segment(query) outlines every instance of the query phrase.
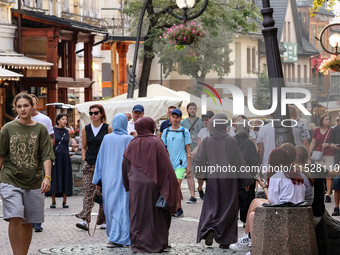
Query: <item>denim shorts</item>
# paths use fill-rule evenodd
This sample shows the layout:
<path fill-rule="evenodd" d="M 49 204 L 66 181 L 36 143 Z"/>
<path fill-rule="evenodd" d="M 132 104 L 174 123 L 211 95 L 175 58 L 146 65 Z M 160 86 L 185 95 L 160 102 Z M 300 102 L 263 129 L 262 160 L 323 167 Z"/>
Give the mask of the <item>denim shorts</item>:
<path fill-rule="evenodd" d="M 332 189 L 335 190 L 340 190 L 340 175 L 339 175 L 333 178 L 333 180 Z"/>
<path fill-rule="evenodd" d="M 44 194 L 41 193 L 41 189 L 24 189 L 16 187 L 10 184 L 4 183 L 0 183 L 0 191 L 3 204 L 3 219 L 8 221 L 12 218 L 23 218 L 23 224 L 32 223 L 42 223 L 44 220 Z"/>

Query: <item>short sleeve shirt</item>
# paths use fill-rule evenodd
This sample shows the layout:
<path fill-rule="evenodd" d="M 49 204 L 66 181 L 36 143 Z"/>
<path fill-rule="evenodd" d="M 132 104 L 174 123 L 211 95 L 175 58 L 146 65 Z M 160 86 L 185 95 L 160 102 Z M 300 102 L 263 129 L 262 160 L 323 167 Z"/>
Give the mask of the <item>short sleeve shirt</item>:
<path fill-rule="evenodd" d="M 31 116 L 31 119 L 38 122 L 42 124 L 47 128 L 49 135 L 55 134 L 54 133 L 54 131 L 51 119 L 47 116 L 39 112 L 38 111 L 38 115 L 34 116 Z"/>
<path fill-rule="evenodd" d="M 54 159 L 54 154 L 50 138 L 47 130 L 45 126 L 38 122 L 31 126 L 27 126 L 20 123 L 16 120 L 15 120 L 4 125 L 0 133 L 0 155 L 4 156 L 5 158 L 4 166 L 1 172 L 0 182 L 7 183 L 19 188 L 28 189 L 40 189 L 44 176 L 42 168 L 42 164 L 44 161 Z"/>
<path fill-rule="evenodd" d="M 201 118 L 197 117 L 196 116 L 197 120 L 195 124 L 191 129 L 190 133 L 191 139 L 191 151 L 195 149 L 197 145 L 198 141 L 198 134 L 201 129 L 205 127 L 205 126 Z M 182 120 L 180 124 L 182 126 L 188 130 L 190 130 L 190 128 L 193 122 L 190 122 L 189 118 L 185 118 L 187 119 Z M 194 122 L 196 120 L 195 118 Z"/>
<path fill-rule="evenodd" d="M 202 128 L 198 134 L 198 136 L 201 140 L 202 143 L 203 139 L 210 136 L 209 134 L 209 130 L 208 132 L 207 128 L 203 128 L 203 130 Z"/>
<path fill-rule="evenodd" d="M 162 134 L 163 132 L 166 128 L 167 128 L 171 126 L 171 123 L 169 119 L 167 120 L 166 120 L 161 123 L 160 130 L 159 130 Z"/>
<path fill-rule="evenodd" d="M 283 172 L 276 172 L 270 179 L 268 190 L 268 199 L 271 204 L 274 204 L 280 202 L 291 202 L 295 204 L 302 202 L 305 198 L 305 189 L 306 191 L 305 185 L 302 184 L 298 185 L 299 184 L 293 185 L 292 180 L 286 177 L 285 176 Z"/>
<path fill-rule="evenodd" d="M 295 144 L 297 145 L 301 145 L 303 144 L 303 140 L 308 140 L 310 137 L 309 132 L 305 125 L 301 122 L 300 121 L 296 121 L 297 126 L 292 127 L 292 131 L 294 136 Z M 295 122 L 292 122 L 292 126 L 294 123 Z"/>
<path fill-rule="evenodd" d="M 179 168 L 186 168 L 187 166 L 187 155 L 185 146 L 189 144 L 190 144 L 190 135 L 189 130 L 183 127 L 181 127 L 177 130 L 173 130 L 170 126 L 169 128 L 165 129 L 163 133 L 162 134 L 162 140 L 165 145 L 166 146 L 169 153 L 171 162 L 173 167 L 175 170 Z M 183 137 L 183 133 L 184 131 L 184 135 Z M 168 132 L 166 131 L 169 130 Z"/>
<path fill-rule="evenodd" d="M 325 134 L 321 134 L 320 129 L 321 128 L 316 128 L 313 133 L 313 138 L 315 138 L 315 150 L 318 151 L 322 151 L 322 145 L 324 142 L 328 144 L 331 136 L 332 130 L 332 127 L 329 131 L 327 130 Z M 329 148 L 331 147 L 326 147 L 323 152 L 323 155 L 328 156 L 334 156 L 334 149 Z M 325 138 L 328 131 L 328 133 L 326 141 Z"/>

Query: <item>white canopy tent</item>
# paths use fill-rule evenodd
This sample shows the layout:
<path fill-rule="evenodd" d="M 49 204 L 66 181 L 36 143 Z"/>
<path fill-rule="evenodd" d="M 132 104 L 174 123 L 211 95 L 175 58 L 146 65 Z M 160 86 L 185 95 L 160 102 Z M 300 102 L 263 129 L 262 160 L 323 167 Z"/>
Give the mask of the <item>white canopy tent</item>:
<path fill-rule="evenodd" d="M 114 115 L 121 112 L 132 112 L 134 105 L 139 104 L 143 105 L 145 114 L 143 115 L 146 117 L 150 117 L 156 121 L 162 118 L 167 112 L 169 106 L 173 105 L 177 107 L 182 103 L 182 99 L 174 97 L 163 97 L 141 98 L 135 98 L 127 99 L 126 98 L 116 101 L 118 100 L 111 100 L 113 99 L 105 100 L 88 102 L 76 105 L 77 108 L 80 114 L 80 120 L 83 127 L 91 122 L 89 114 L 89 107 L 94 104 L 101 104 L 104 108 L 106 113 L 107 119 L 107 123 L 111 125 Z"/>
<path fill-rule="evenodd" d="M 23 77 L 23 75 L 3 68 L 0 68 L 0 80 L 16 80 L 20 78 L 21 77 Z"/>
<path fill-rule="evenodd" d="M 179 108 L 183 114 L 184 119 L 187 115 L 186 105 L 191 102 L 195 102 L 198 108 L 197 111 L 197 115 L 201 116 L 201 106 L 202 102 L 201 98 L 192 95 L 184 91 L 179 91 L 177 92 L 161 85 L 157 84 L 152 84 L 148 86 L 147 97 L 143 98 L 138 98 L 138 90 L 134 90 L 134 98 L 130 99 L 127 99 L 127 94 L 123 94 L 119 96 L 106 100 L 87 102 L 76 105 L 80 113 L 81 125 L 90 124 L 89 110 L 89 106 L 93 104 L 103 104 L 107 117 L 107 123 L 111 124 L 114 114 L 121 112 L 132 112 L 133 105 L 139 104 L 143 105 L 145 110 L 145 116 L 151 117 L 156 121 L 162 118 L 167 112 L 169 106 L 173 105 Z M 232 100 L 225 98 L 222 99 L 222 107 L 216 98 L 216 106 L 211 97 L 207 96 L 207 110 L 211 110 L 215 113 L 225 113 L 229 118 L 233 118 L 232 109 L 233 109 Z M 245 105 L 245 115 L 249 118 L 260 117 L 251 113 Z"/>

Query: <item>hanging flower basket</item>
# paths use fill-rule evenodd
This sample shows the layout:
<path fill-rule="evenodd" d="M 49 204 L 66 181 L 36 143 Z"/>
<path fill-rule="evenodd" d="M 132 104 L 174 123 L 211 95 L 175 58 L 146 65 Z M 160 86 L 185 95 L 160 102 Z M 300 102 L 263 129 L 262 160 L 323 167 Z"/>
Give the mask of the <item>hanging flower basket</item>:
<path fill-rule="evenodd" d="M 201 25 L 202 24 L 196 24 L 193 21 L 188 23 L 177 25 L 175 24 L 170 28 L 161 36 L 159 38 L 166 40 L 176 48 L 180 50 L 184 49 L 185 45 L 189 45 L 195 43 L 196 43 L 206 35 L 206 34 Z"/>
<path fill-rule="evenodd" d="M 333 55 L 332 57 L 328 59 L 323 61 L 320 65 L 319 68 L 319 72 L 320 72 L 326 75 L 330 72 L 328 71 L 336 72 L 340 72 L 340 57 L 336 55 Z"/>

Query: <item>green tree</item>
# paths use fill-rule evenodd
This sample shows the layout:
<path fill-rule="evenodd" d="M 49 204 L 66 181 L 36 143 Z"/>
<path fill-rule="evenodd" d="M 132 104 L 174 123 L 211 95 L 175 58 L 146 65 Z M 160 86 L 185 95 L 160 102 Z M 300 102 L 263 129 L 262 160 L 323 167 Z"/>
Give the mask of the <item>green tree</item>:
<path fill-rule="evenodd" d="M 204 13 L 200 16 L 197 22 L 201 22 L 207 34 L 206 38 L 202 41 L 203 45 L 196 49 L 197 62 L 186 64 L 189 60 L 187 51 L 176 52 L 176 57 L 170 58 L 163 53 L 163 50 L 169 52 L 170 50 L 159 37 L 169 28 L 174 24 L 179 24 L 182 22 L 174 17 L 168 12 L 169 6 L 177 15 L 183 15 L 183 10 L 179 9 L 174 0 L 150 0 L 147 9 L 147 15 L 144 17 L 142 34 L 146 39 L 143 45 L 143 66 L 141 76 L 139 83 L 139 96 L 142 97 L 146 96 L 148 82 L 151 69 L 151 64 L 155 54 L 160 53 L 161 59 L 167 73 L 174 69 L 176 61 L 180 63 L 182 69 L 181 73 L 190 75 L 195 78 L 198 76 L 204 77 L 209 71 L 214 70 L 221 76 L 229 72 L 230 63 L 228 55 L 230 51 L 227 44 L 232 40 L 232 32 L 237 31 L 244 34 L 257 29 L 257 23 L 255 20 L 259 18 L 257 7 L 247 0 L 210 0 L 207 8 Z M 131 32 L 135 34 L 142 8 L 146 0 L 125 0 L 124 13 L 128 15 L 131 19 L 130 27 L 135 28 Z M 188 16 L 195 14 L 199 11 L 204 3 L 204 0 L 196 0 L 196 5 L 188 11 Z M 214 42 L 214 36 L 216 41 L 222 42 L 223 41 L 215 38 L 226 38 L 221 48 Z M 223 63 L 215 64 L 211 62 L 217 61 L 218 56 Z M 178 57 L 182 54 L 182 58 Z"/>
<path fill-rule="evenodd" d="M 173 71 L 177 71 L 182 75 L 187 75 L 198 80 L 202 81 L 210 71 L 215 71 L 219 77 L 222 77 L 230 72 L 230 67 L 232 63 L 229 58 L 229 54 L 231 51 L 229 48 L 229 43 L 231 43 L 233 38 L 233 32 L 224 30 L 220 29 L 217 37 L 208 32 L 206 36 L 201 40 L 197 46 L 193 45 L 184 46 L 186 48 L 182 50 L 177 50 L 170 43 L 156 45 L 154 48 L 160 58 L 160 64 L 162 62 L 164 75 L 166 77 Z"/>
<path fill-rule="evenodd" d="M 262 71 L 258 73 L 258 78 L 256 81 L 257 92 L 254 96 L 254 104 L 255 108 L 259 110 L 268 109 L 270 108 L 272 103 L 271 101 L 271 97 L 269 81 L 268 76 L 266 70 L 262 70 Z"/>

